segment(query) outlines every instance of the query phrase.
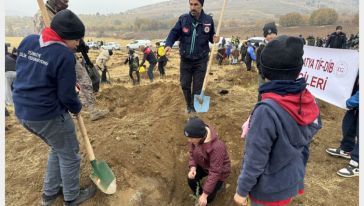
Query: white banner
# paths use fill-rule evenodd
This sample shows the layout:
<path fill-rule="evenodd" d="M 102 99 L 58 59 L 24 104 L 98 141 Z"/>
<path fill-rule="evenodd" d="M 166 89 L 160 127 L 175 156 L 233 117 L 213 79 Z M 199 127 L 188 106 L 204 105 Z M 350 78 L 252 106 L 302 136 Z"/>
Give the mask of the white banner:
<path fill-rule="evenodd" d="M 308 84 L 307 88 L 315 97 L 346 110 L 346 100 L 350 98 L 355 81 L 358 73 L 359 65 L 359 52 L 355 50 L 325 48 L 309 46 L 304 46 L 304 53 L 303 57 L 304 63 L 302 70 L 299 77 L 304 77 Z"/>

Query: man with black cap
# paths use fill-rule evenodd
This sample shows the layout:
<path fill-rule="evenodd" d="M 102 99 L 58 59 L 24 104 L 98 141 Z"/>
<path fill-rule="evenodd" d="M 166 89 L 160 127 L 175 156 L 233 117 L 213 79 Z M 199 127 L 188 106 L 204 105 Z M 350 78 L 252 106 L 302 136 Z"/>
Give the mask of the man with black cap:
<path fill-rule="evenodd" d="M 262 101 L 257 103 L 251 115 L 249 122 L 249 129 L 246 136 L 244 160 L 240 174 L 238 178 L 238 184 L 234 200 L 240 205 L 247 205 L 247 201 L 248 195 L 251 202 L 251 206 L 264 205 L 288 205 L 291 201 L 292 197 L 303 193 L 305 170 L 309 154 L 309 146 L 313 137 L 321 127 L 321 123 L 319 115 L 319 110 L 314 97 L 306 88 L 307 84 L 304 78 L 297 79 L 302 68 L 303 64 L 303 41 L 298 37 L 280 36 L 267 44 L 261 55 L 261 71 L 267 82 L 259 87 L 259 91 L 262 96 Z"/>
<path fill-rule="evenodd" d="M 337 26 L 336 29 L 336 31 L 331 34 L 328 39 L 325 45 L 325 47 L 331 48 L 346 49 L 346 45 L 347 39 L 346 34 L 342 32 L 342 26 Z"/>
<path fill-rule="evenodd" d="M 264 40 L 259 46 L 256 53 L 256 62 L 259 75 L 258 76 L 258 86 L 261 86 L 264 82 L 264 77 L 262 77 L 262 74 L 260 66 L 261 54 L 264 48 L 270 41 L 274 40 L 277 36 L 278 31 L 274 21 L 269 23 L 265 24 L 263 28 L 263 35 L 265 39 Z M 261 99 L 261 97 L 259 93 L 258 95 L 258 101 L 262 100 Z"/>
<path fill-rule="evenodd" d="M 204 9 L 203 11 L 204 0 L 189 0 L 190 10 L 189 14 L 184 14 L 180 16 L 177 22 L 170 32 L 166 41 L 166 46 L 165 51 L 167 55 L 176 40 L 180 40 L 180 54 L 181 58 L 180 67 L 180 81 L 187 106 L 187 113 L 195 112 L 193 104 L 193 95 L 202 93 L 201 92 L 207 68 L 208 56 L 210 51 L 209 42 L 213 43 L 213 42 L 217 43 L 219 41 L 219 37 L 215 35 L 214 22 L 212 16 L 205 14 Z M 190 89 L 192 84 L 192 90 Z"/>
<path fill-rule="evenodd" d="M 41 205 L 45 206 L 53 204 L 59 195 L 63 193 L 64 201 L 64 205 L 77 205 L 94 196 L 96 189 L 93 185 L 85 189 L 80 189 L 80 162 L 79 145 L 76 134 L 75 126 L 70 114 L 78 115 L 82 107 L 75 90 L 76 82 L 76 73 L 75 69 L 76 61 L 74 52 L 85 32 L 85 28 L 82 22 L 74 13 L 66 9 L 57 13 L 52 20 L 50 28 L 45 28 L 40 35 L 32 35 L 25 37 L 18 48 L 18 56 L 16 66 L 16 70 L 17 76 L 14 83 L 14 87 L 13 96 L 16 116 L 24 127 L 32 133 L 36 135 L 48 145 L 50 149 L 48 157 L 48 162 L 41 201 Z"/>
<path fill-rule="evenodd" d="M 100 109 L 96 107 L 96 99 L 93 93 L 93 88 L 92 81 L 89 76 L 85 67 L 81 63 L 77 61 L 76 64 L 76 68 L 77 82 L 80 86 L 80 98 L 83 105 L 89 109 L 90 115 L 90 119 L 94 121 L 104 117 L 108 114 L 109 111 L 105 109 Z M 69 0 L 48 0 L 45 5 L 48 14 L 51 20 L 57 12 L 61 11 L 68 8 L 68 4 Z M 34 24 L 35 32 L 39 34 L 41 33 L 45 26 L 44 20 L 40 11 L 34 16 Z"/>
<path fill-rule="evenodd" d="M 225 181 L 231 172 L 231 165 L 228 153 L 225 145 L 218 137 L 217 131 L 210 125 L 206 125 L 202 120 L 196 117 L 194 117 L 189 119 L 184 129 L 184 135 L 188 138 L 190 151 L 189 164 L 188 183 L 194 195 L 198 192 L 200 195 L 199 201 L 199 206 L 204 206 L 215 198 L 217 192 L 222 189 Z M 202 187 L 200 182 L 206 175 L 207 177 Z M 199 184 L 199 191 L 197 191 L 198 186 Z"/>

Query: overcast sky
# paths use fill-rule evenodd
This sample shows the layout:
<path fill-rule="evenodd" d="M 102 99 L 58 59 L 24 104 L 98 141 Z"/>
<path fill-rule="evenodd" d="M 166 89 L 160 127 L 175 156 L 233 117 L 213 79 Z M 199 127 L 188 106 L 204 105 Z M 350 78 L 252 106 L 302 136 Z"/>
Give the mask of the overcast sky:
<path fill-rule="evenodd" d="M 95 14 L 98 12 L 101 14 L 113 13 L 117 13 L 121 12 L 138 7 L 156 3 L 161 2 L 167 0 L 69 0 L 69 8 L 73 11 L 78 14 Z M 24 16 L 33 16 L 38 9 L 38 5 L 36 0 L 5 0 L 5 15 L 7 16 L 11 15 L 11 16 L 15 15 Z"/>

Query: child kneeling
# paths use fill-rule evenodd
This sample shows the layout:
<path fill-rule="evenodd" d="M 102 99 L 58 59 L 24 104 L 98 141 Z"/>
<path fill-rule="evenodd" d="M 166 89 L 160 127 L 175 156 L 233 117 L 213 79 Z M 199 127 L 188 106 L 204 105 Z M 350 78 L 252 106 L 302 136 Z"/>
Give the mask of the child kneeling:
<path fill-rule="evenodd" d="M 185 136 L 188 137 L 190 151 L 189 164 L 188 183 L 194 195 L 197 193 L 197 189 L 199 189 L 198 193 L 200 196 L 198 201 L 200 206 L 204 206 L 215 198 L 217 192 L 223 188 L 223 184 L 226 179 L 231 173 L 231 166 L 229 157 L 224 143 L 218 139 L 218 135 L 215 129 L 211 126 L 205 124 L 200 118 L 191 118 L 185 126 L 184 131 Z M 207 176 L 207 178 L 202 187 L 200 181 L 202 178 Z"/>

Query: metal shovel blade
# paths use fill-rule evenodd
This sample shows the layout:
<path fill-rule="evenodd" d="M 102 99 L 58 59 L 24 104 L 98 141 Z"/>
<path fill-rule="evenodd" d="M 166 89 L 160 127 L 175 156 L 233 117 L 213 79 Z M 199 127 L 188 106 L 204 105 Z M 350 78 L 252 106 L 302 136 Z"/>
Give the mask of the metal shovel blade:
<path fill-rule="evenodd" d="M 102 160 L 98 161 L 99 160 L 95 160 L 91 161 L 92 168 L 92 172 L 90 176 L 90 177 L 97 187 L 103 192 L 107 194 L 114 194 L 116 191 L 116 179 L 111 169 L 107 164 L 106 162 Z"/>
<path fill-rule="evenodd" d="M 194 95 L 194 107 L 197 113 L 198 112 L 203 113 L 203 112 L 207 112 L 209 109 L 210 98 L 209 96 L 205 96 L 202 92 L 200 95 Z"/>

